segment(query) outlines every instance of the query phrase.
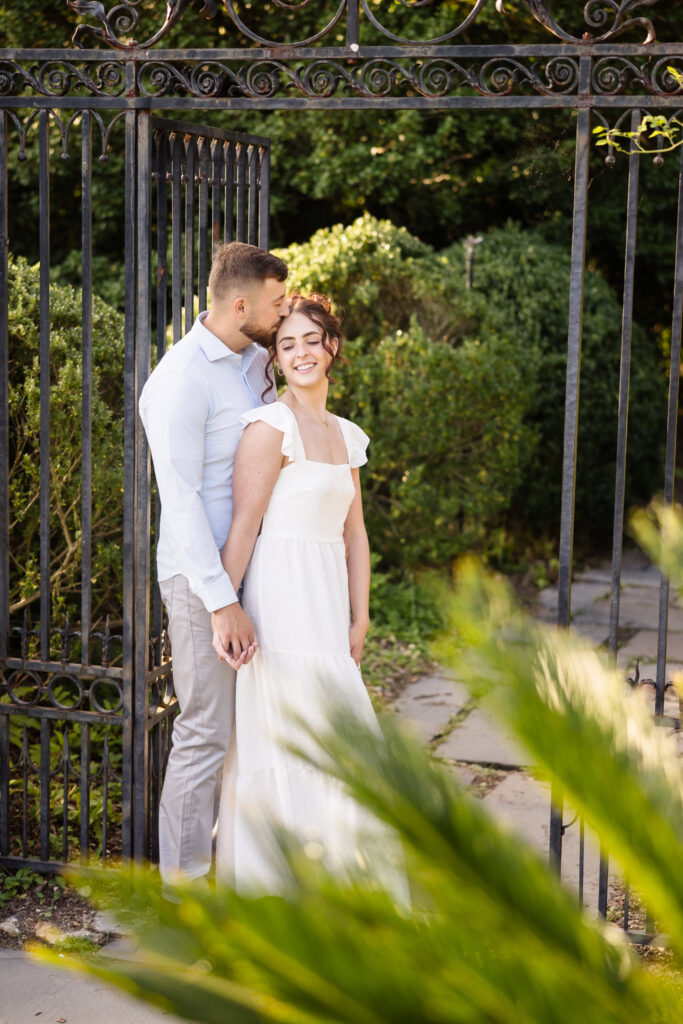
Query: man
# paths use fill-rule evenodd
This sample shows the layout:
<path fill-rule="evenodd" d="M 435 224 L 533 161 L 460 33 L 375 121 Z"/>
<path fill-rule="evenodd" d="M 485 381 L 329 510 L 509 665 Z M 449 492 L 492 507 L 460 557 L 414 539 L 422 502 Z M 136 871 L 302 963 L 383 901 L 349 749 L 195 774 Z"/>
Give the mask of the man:
<path fill-rule="evenodd" d="M 167 768 L 159 810 L 160 868 L 163 881 L 206 876 L 210 868 L 215 795 L 234 722 L 235 670 L 252 658 L 256 648 L 253 626 L 241 607 L 219 555 L 232 521 L 232 465 L 239 438 L 239 415 L 261 404 L 267 355 L 263 345 L 289 310 L 284 283 L 288 273 L 285 262 L 255 246 L 234 242 L 217 249 L 209 278 L 210 311 L 201 313 L 190 331 L 162 358 L 143 389 L 139 409 L 151 449 L 161 504 L 161 523 L 157 549 L 157 566 L 162 598 L 167 609 L 173 658 L 174 686 L 180 709 L 174 725 L 174 741 Z M 211 642 L 216 633 L 226 659 L 218 660 Z"/>

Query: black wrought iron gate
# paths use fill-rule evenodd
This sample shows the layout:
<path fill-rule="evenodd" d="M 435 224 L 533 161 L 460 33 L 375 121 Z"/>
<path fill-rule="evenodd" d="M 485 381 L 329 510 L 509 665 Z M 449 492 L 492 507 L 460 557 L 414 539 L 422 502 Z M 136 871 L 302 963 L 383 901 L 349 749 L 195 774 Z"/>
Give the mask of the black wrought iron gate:
<path fill-rule="evenodd" d="M 268 247 L 270 149 L 268 140 L 153 116 L 148 111 L 115 113 L 108 126 L 96 111 L 84 110 L 68 117 L 48 107 L 20 121 L 13 111 L 0 114 L 5 161 L 13 127 L 25 147 L 32 127 L 38 134 L 40 210 L 40 358 L 41 416 L 38 457 L 40 464 L 40 613 L 35 623 L 30 594 L 22 601 L 15 583 L 14 604 L 25 605 L 18 621 L 10 617 L 10 544 L 4 547 L 2 668 L 2 710 L 0 714 L 0 860 L 9 865 L 25 863 L 45 869 L 80 855 L 156 857 L 156 815 L 175 709 L 170 658 L 165 648 L 159 588 L 152 586 L 151 546 L 158 529 L 159 509 L 150 490 L 149 457 L 136 403 L 152 362 L 189 329 L 197 308 L 205 308 L 212 246 L 235 238 Z M 119 622 L 92 629 L 93 511 L 93 418 L 97 367 L 93 365 L 92 236 L 93 200 L 93 134 L 98 132 L 99 156 L 106 159 L 117 126 L 123 128 L 125 155 L 125 305 L 120 357 L 124 429 L 121 490 L 122 589 Z M 54 562 L 54 504 L 50 468 L 56 442 L 51 434 L 50 272 L 49 211 L 50 134 L 57 131 L 62 156 L 80 148 L 82 245 L 81 444 L 80 623 L 52 613 L 49 585 L 58 569 Z M 7 388 L 21 384 L 5 377 L 3 510 L 8 511 L 9 460 L 20 450 L 22 438 L 9 434 Z M 12 338 L 7 290 L 14 282 L 4 244 L 3 305 L 5 346 Z M 3 368 L 13 369 L 6 348 Z M 3 538 L 11 536 L 8 516 Z"/>
<path fill-rule="evenodd" d="M 152 361 L 193 322 L 195 297 L 204 308 L 211 245 L 231 236 L 267 246 L 270 152 L 267 140 L 164 119 L 161 113 L 241 110 L 296 109 L 566 110 L 577 122 L 560 552 L 559 625 L 570 624 L 575 478 L 591 132 L 594 125 L 637 124 L 645 111 L 680 117 L 683 93 L 676 71 L 683 73 L 683 45 L 660 45 L 638 8 L 655 4 L 590 0 L 584 10 L 586 33 L 571 34 L 556 22 L 546 0 L 526 0 L 526 7 L 547 32 L 542 44 L 485 46 L 462 41 L 484 11 L 504 17 L 502 0 L 475 0 L 447 31 L 429 39 L 430 4 L 340 0 L 325 22 L 312 30 L 309 10 L 302 37 L 274 41 L 249 24 L 255 10 L 222 0 L 236 35 L 248 44 L 193 51 L 151 49 L 178 21 L 190 2 L 166 5 L 166 19 L 142 44 L 120 34 L 137 30 L 141 10 L 133 0 L 111 9 L 74 0 L 70 5 L 91 21 L 76 28 L 74 50 L 0 50 L 0 707 L 0 863 L 54 865 L 77 855 L 155 856 L 154 822 L 173 715 L 171 665 L 164 648 L 161 607 L 151 583 L 150 537 L 156 530 L 149 459 L 136 403 Z M 616 467 L 609 648 L 616 653 L 623 530 L 632 307 L 636 283 L 636 237 L 640 157 L 632 153 L 629 161 L 619 410 L 614 429 Z M 107 173 L 126 176 L 120 217 L 125 229 L 125 315 L 119 324 L 103 314 L 92 289 L 93 228 Z M 50 291 L 51 180 L 60 157 L 76 153 L 81 165 L 80 196 L 70 215 L 80 218 L 82 246 L 81 295 Z M 673 499 L 683 298 L 683 192 L 677 229 L 664 493 Z M 14 181 L 38 195 L 36 225 L 41 265 L 34 270 L 13 257 L 12 208 L 21 199 Z M 110 544 L 109 559 L 119 559 L 123 582 L 111 616 L 93 604 L 93 580 L 102 581 L 101 547 Z M 668 582 L 661 579 L 655 710 L 663 714 L 667 671 Z M 21 339 L 11 318 L 10 289 L 35 298 L 36 332 Z M 97 534 L 103 492 L 117 505 L 120 529 L 115 539 Z M 81 438 L 75 473 L 65 475 L 59 442 L 72 424 Z M 19 378 L 15 347 L 21 344 L 40 362 L 31 379 Z M 551 823 L 551 854 L 560 861 L 563 828 L 559 794 Z M 58 323 L 77 317 L 79 349 L 66 352 Z M 18 541 L 17 518 L 37 540 L 29 550 Z M 607 906 L 607 865 L 601 877 L 600 907 Z M 116 435 L 116 404 L 124 409 L 122 437 Z M 103 408 L 110 416 L 110 429 L 97 433 Z M 292 7 L 292 25 L 302 14 L 310 0 Z M 110 49 L 81 49 L 90 38 Z M 120 833 L 112 833 L 113 813 L 122 823 Z M 63 482 L 80 477 L 76 494 Z M 78 409 L 68 398 L 78 386 Z M 23 402 L 12 397 L 26 384 Z"/>

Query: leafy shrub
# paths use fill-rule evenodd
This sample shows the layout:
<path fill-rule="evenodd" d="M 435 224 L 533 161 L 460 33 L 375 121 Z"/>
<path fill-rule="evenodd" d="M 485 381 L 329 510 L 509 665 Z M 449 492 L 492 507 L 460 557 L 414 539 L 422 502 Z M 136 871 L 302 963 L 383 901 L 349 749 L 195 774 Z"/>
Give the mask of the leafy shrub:
<path fill-rule="evenodd" d="M 327 291 L 346 312 L 345 329 L 349 338 L 363 337 L 365 350 L 396 330 L 407 331 L 412 319 L 431 341 L 459 347 L 470 339 L 508 339 L 507 359 L 528 382 L 537 374 L 521 437 L 519 487 L 507 491 L 514 526 L 556 535 L 559 530 L 570 270 L 570 251 L 514 224 L 489 232 L 476 248 L 472 291 L 467 291 L 464 248 L 462 241 L 438 253 L 392 224 L 364 215 L 347 228 L 340 226 L 316 232 L 308 242 L 279 251 L 290 266 L 290 284 L 301 289 Z M 579 443 L 576 491 L 577 531 L 598 541 L 608 536 L 612 524 L 620 356 L 621 304 L 606 282 L 595 272 L 587 268 L 585 280 Z M 634 324 L 632 349 L 627 496 L 630 505 L 648 499 L 660 485 L 666 409 L 665 382 L 656 345 Z M 360 424 L 366 423 L 363 407 L 355 404 Z M 467 406 L 459 400 L 460 414 L 468 416 Z"/>
<path fill-rule="evenodd" d="M 366 214 L 347 227 L 340 224 L 317 231 L 308 242 L 275 251 L 289 266 L 288 287 L 306 292 L 317 291 L 330 295 L 344 312 L 345 333 L 350 339 L 362 334 L 364 338 L 377 340 L 390 332 L 408 327 L 411 316 L 415 313 L 412 283 L 416 270 L 416 260 L 430 256 L 432 249 L 404 229 L 396 227 L 389 221 L 380 221 Z"/>
<path fill-rule="evenodd" d="M 515 346 L 517 360 L 523 362 L 534 349 L 540 356 L 535 394 L 528 420 L 537 431 L 539 443 L 525 469 L 523 483 L 512 504 L 517 519 L 552 533 L 559 529 L 570 270 L 570 249 L 546 242 L 538 235 L 510 225 L 487 234 L 476 250 L 473 280 L 474 293 L 482 300 L 476 307 L 481 336 L 503 332 Z M 589 268 L 585 276 L 576 493 L 577 531 L 598 540 L 610 535 L 613 515 L 622 305 L 604 280 Z M 662 458 L 666 417 L 666 384 L 656 346 L 636 323 L 633 328 L 628 446 L 627 504 L 647 501 L 663 482 Z M 438 254 L 443 266 L 442 287 L 465 277 L 464 248 L 460 243 Z"/>
<path fill-rule="evenodd" d="M 415 323 L 407 332 L 398 332 L 372 347 L 359 338 L 347 345 L 351 363 L 339 375 L 331 393 L 334 408 L 362 425 L 372 439 L 371 457 L 364 475 L 365 513 L 371 544 L 382 556 L 383 566 L 410 570 L 425 565 L 442 565 L 466 549 L 484 542 L 488 526 L 504 511 L 521 478 L 522 454 L 532 438 L 523 423 L 530 382 L 529 365 L 516 365 L 507 342 L 493 335 L 483 343 L 473 339 L 456 348 L 431 341 Z"/>
<path fill-rule="evenodd" d="M 10 579 L 12 612 L 34 604 L 40 596 L 40 450 L 39 269 L 21 258 L 9 259 L 10 426 Z M 78 613 L 80 606 L 82 517 L 81 504 L 82 435 L 82 322 L 81 293 L 71 287 L 53 285 L 50 290 L 50 558 L 52 607 L 55 613 Z M 116 614 L 120 609 L 123 454 L 123 317 L 95 296 L 93 300 L 93 332 L 92 432 L 93 458 L 92 559 L 93 611 Z"/>

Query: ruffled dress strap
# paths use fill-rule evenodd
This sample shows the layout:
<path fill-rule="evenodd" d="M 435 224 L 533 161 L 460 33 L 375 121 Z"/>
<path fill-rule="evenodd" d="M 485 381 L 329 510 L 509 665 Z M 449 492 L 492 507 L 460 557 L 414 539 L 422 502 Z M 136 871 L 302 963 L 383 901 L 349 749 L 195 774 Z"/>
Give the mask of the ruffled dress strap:
<path fill-rule="evenodd" d="M 356 424 L 344 418 L 337 416 L 337 417 L 347 449 L 350 468 L 357 468 L 365 464 L 368 460 L 366 451 L 371 438 Z"/>
<path fill-rule="evenodd" d="M 282 454 L 292 461 L 296 461 L 305 457 L 303 446 L 294 414 L 285 404 L 278 400 L 269 404 L 257 407 L 244 413 L 240 417 L 240 429 L 244 430 L 248 425 L 257 421 L 262 421 L 283 433 L 281 448 Z"/>

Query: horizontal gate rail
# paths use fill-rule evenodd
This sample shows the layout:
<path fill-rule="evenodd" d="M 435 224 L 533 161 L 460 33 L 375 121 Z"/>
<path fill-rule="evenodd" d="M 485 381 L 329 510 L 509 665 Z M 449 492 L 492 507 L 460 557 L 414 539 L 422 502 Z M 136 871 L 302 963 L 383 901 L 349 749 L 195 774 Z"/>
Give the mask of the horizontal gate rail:
<path fill-rule="evenodd" d="M 305 48 L 233 50 L 83 51 L 0 50 L 0 103 L 7 108 L 19 106 L 106 109 L 310 109 L 434 108 L 449 109 L 577 107 L 630 108 L 645 104 L 665 108 L 680 106 L 683 90 L 666 68 L 670 65 L 683 72 L 681 46 L 661 44 L 566 45 L 552 44 L 531 46 L 442 46 Z M 590 58 L 591 72 L 587 81 L 580 81 L 579 61 Z"/>

